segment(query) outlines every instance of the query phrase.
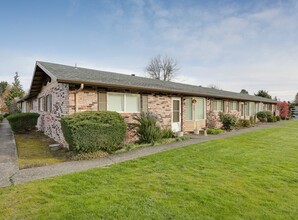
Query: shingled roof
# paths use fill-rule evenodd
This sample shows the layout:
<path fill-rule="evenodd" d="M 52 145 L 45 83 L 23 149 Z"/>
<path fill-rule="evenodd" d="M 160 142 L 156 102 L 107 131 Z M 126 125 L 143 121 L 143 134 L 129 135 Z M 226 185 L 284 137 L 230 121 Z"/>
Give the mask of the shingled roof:
<path fill-rule="evenodd" d="M 37 61 L 34 75 L 30 91 L 29 97 L 35 96 L 37 91 L 35 90 L 34 94 L 31 94 L 32 85 L 34 85 L 34 78 L 37 72 L 41 70 L 53 79 L 63 83 L 83 83 L 87 85 L 93 85 L 105 87 L 132 89 L 136 89 L 153 92 L 161 92 L 173 94 L 177 94 L 208 97 L 232 99 L 234 100 L 253 101 L 269 103 L 276 103 L 276 101 L 261 97 L 244 94 L 221 90 L 173 82 L 167 82 L 159 80 L 136 76 L 104 71 L 90 69 L 79 67 L 57 64 L 39 61 Z"/>

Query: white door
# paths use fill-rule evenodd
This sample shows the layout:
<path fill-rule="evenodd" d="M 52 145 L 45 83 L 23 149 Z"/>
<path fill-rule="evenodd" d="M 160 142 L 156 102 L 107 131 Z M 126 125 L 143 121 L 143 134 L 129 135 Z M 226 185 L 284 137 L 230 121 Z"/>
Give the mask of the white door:
<path fill-rule="evenodd" d="M 173 97 L 172 100 L 172 130 L 175 132 L 181 131 L 181 98 L 175 97 Z"/>

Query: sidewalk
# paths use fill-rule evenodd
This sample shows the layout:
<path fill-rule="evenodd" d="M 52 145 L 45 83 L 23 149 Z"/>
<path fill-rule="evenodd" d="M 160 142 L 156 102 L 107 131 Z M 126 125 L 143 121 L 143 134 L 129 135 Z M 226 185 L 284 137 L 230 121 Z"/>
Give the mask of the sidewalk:
<path fill-rule="evenodd" d="M 266 128 L 278 126 L 281 122 L 271 124 L 262 124 L 256 127 L 248 128 L 213 136 L 191 135 L 191 139 L 186 141 L 180 142 L 174 142 L 170 144 L 165 145 L 142 148 L 119 154 L 108 155 L 107 157 L 97 159 L 88 161 L 74 161 L 57 164 L 41 167 L 25 169 L 17 171 L 11 176 L 10 180 L 12 184 L 16 184 L 47 178 L 56 176 L 66 174 L 82 171 L 94 168 L 98 168 L 134 159 L 166 151 L 177 148 L 179 148 L 193 144 L 214 140 L 221 139 L 228 137 L 234 136 L 245 133 Z"/>
<path fill-rule="evenodd" d="M 19 171 L 18 163 L 17 158 L 17 153 L 15 141 L 13 134 L 13 133 L 7 120 L 8 119 L 4 119 L 2 123 L 0 123 L 0 187 L 3 187 L 11 185 L 10 177 L 15 173 Z"/>
<path fill-rule="evenodd" d="M 187 146 L 193 144 L 234 136 L 252 131 L 270 127 L 277 127 L 281 122 L 270 124 L 262 124 L 255 127 L 229 132 L 219 135 L 212 136 L 190 135 L 191 139 L 186 141 L 178 142 L 174 142 L 170 144 L 136 149 L 125 153 L 108 155 L 106 157 L 88 161 L 73 161 L 67 162 L 46 166 L 19 170 L 16 146 L 13 133 L 7 120 L 5 119 L 0 125 L 0 187 L 4 187 L 16 184 L 52 177 L 86 170 L 94 168 L 98 168 L 134 159 L 158 153 L 173 149 Z"/>

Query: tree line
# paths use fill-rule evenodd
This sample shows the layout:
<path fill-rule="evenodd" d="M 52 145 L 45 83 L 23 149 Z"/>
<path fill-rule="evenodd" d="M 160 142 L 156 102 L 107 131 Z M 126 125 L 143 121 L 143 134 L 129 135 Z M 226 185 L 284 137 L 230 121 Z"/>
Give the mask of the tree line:
<path fill-rule="evenodd" d="M 0 84 L 0 112 L 3 112 L 16 113 L 20 111 L 17 106 L 17 100 L 18 100 L 23 98 L 25 93 L 20 82 L 18 72 L 16 72 L 14 78 L 14 79 L 11 85 L 6 81 L 1 81 Z"/>

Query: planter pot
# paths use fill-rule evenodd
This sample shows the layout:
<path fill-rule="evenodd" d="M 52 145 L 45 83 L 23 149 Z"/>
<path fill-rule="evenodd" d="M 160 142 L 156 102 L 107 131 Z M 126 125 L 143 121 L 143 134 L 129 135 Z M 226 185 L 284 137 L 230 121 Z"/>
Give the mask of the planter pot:
<path fill-rule="evenodd" d="M 194 134 L 197 135 L 199 134 L 199 129 L 194 129 Z"/>
<path fill-rule="evenodd" d="M 184 133 L 181 131 L 179 132 L 177 132 L 177 137 L 182 137 Z"/>

